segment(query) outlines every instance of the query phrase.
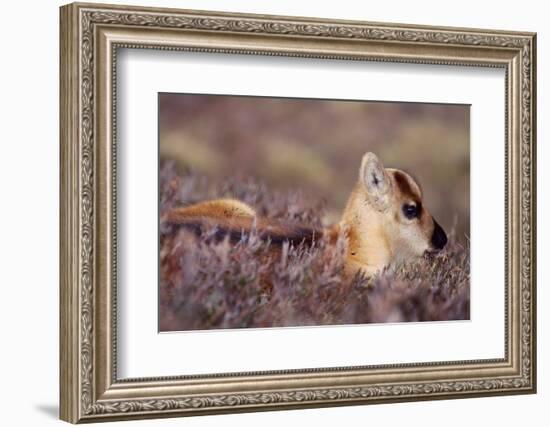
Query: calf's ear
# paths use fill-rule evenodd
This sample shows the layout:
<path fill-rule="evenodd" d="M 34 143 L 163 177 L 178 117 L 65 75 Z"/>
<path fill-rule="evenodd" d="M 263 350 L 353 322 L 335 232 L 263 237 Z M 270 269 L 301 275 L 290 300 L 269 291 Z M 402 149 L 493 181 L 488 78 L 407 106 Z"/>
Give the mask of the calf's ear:
<path fill-rule="evenodd" d="M 391 185 L 390 178 L 383 165 L 376 155 L 370 152 L 368 152 L 363 156 L 360 168 L 359 178 L 365 189 L 370 203 L 378 210 L 382 211 L 388 208 L 391 194 Z"/>

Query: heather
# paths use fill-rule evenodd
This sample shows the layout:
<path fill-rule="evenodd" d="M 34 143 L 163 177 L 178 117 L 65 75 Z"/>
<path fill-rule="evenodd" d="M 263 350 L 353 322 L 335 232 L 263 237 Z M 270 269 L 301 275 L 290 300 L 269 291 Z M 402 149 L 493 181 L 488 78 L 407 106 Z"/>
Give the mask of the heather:
<path fill-rule="evenodd" d="M 341 235 L 335 243 L 322 238 L 309 245 L 304 244 L 275 246 L 260 239 L 254 229 L 236 242 L 213 238 L 216 229 L 208 230 L 199 237 L 184 228 L 171 226 L 160 222 L 160 327 L 161 331 L 233 328 L 247 328 L 457 320 L 469 319 L 469 289 L 470 271 L 468 246 L 456 238 L 451 230 L 447 247 L 440 253 L 369 278 L 358 275 L 348 278 L 342 273 L 346 241 Z M 180 168 L 173 161 L 163 161 L 160 173 L 160 217 L 171 208 L 217 197 L 234 197 L 251 205 L 263 216 L 316 227 L 326 224 L 325 201 L 299 191 L 284 191 L 272 190 L 260 180 L 249 177 L 230 178 L 220 181 Z"/>

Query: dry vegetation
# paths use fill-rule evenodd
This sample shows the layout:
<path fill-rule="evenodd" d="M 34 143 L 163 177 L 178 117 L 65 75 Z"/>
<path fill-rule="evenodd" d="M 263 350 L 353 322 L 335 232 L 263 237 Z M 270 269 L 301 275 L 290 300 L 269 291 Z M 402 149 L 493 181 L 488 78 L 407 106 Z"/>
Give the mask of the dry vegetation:
<path fill-rule="evenodd" d="M 346 241 L 341 237 L 336 245 L 328 245 L 323 239 L 310 246 L 283 246 L 275 256 L 269 256 L 269 243 L 260 240 L 254 232 L 244 237 L 237 244 L 211 239 L 208 233 L 198 239 L 186 230 L 161 224 L 160 247 L 160 329 L 164 331 L 231 328 L 370 323 L 376 322 L 429 321 L 469 319 L 469 250 L 451 237 L 447 248 L 440 254 L 403 267 L 396 271 L 385 271 L 371 279 L 359 276 L 345 280 L 341 274 Z M 269 192 L 265 185 L 252 179 L 227 180 L 220 186 L 190 172 L 178 173 L 173 162 L 163 162 L 160 176 L 160 215 L 171 208 L 215 197 L 235 197 L 252 205 L 263 215 L 309 225 L 321 226 L 323 215 L 323 203 L 296 192 Z"/>

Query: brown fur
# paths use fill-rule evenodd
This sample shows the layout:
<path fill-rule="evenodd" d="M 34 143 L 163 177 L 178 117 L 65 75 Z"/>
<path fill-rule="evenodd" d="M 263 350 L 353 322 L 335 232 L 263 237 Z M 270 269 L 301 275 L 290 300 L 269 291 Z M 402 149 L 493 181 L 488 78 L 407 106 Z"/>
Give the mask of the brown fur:
<path fill-rule="evenodd" d="M 255 210 L 248 205 L 240 201 L 233 199 L 217 199 L 215 200 L 202 202 L 183 208 L 179 208 L 174 210 L 169 213 L 166 219 L 170 222 L 181 222 L 188 218 L 246 218 L 254 217 L 256 214 Z"/>
<path fill-rule="evenodd" d="M 412 186 L 404 172 L 397 170 L 393 170 L 393 176 L 396 184 L 401 194 L 404 198 L 408 197 L 417 204 L 420 204 L 421 198 L 421 193 L 419 187 L 415 188 Z"/>
<path fill-rule="evenodd" d="M 186 228 L 200 235 L 211 230 L 214 238 L 219 240 L 228 237 L 233 242 L 238 241 L 247 233 L 254 229 L 258 232 L 258 236 L 263 240 L 269 241 L 275 245 L 281 244 L 286 241 L 293 244 L 312 244 L 316 238 L 320 238 L 322 232 L 313 228 L 283 222 L 263 217 L 259 217 L 253 214 L 254 210 L 240 201 L 232 199 L 221 199 L 213 201 L 204 202 L 189 206 L 174 209 L 167 214 L 163 220 L 165 223 Z"/>

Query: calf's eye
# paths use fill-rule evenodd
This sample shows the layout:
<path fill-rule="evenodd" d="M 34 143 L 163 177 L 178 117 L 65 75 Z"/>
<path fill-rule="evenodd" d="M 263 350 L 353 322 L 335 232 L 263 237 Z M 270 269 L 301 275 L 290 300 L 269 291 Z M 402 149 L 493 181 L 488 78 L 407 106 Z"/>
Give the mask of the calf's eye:
<path fill-rule="evenodd" d="M 411 219 L 417 218 L 419 215 L 419 210 L 417 206 L 412 204 L 404 204 L 402 209 L 404 214 L 406 218 Z"/>

